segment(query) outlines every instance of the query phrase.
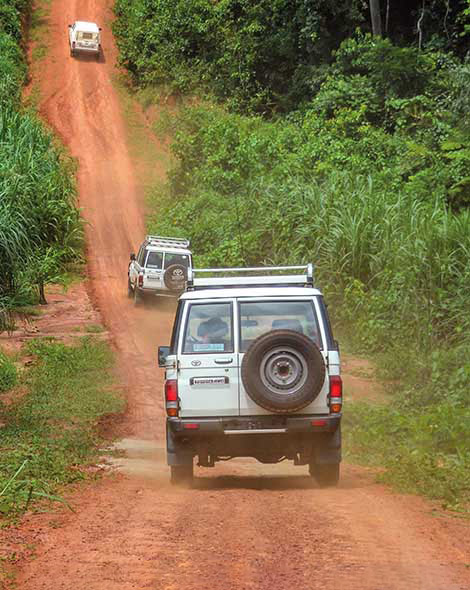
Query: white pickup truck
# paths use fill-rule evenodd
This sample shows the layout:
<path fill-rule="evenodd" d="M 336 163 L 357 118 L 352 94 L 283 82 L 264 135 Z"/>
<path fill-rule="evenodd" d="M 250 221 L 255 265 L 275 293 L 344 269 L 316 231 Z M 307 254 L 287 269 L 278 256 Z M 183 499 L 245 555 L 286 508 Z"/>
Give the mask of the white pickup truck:
<path fill-rule="evenodd" d="M 68 25 L 69 35 L 70 55 L 74 56 L 79 52 L 94 54 L 99 62 L 101 51 L 101 28 L 95 23 L 83 21 L 75 21 L 74 23 Z"/>

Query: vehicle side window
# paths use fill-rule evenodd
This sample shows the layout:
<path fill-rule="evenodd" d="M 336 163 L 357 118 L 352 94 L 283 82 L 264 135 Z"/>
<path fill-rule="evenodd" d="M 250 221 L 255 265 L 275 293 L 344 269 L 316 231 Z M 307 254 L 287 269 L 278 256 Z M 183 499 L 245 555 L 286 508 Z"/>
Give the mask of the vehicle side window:
<path fill-rule="evenodd" d="M 170 354 L 177 354 L 177 346 L 178 336 L 182 320 L 184 305 L 182 301 L 179 300 L 174 322 L 171 339 L 170 348 Z"/>
<path fill-rule="evenodd" d="M 233 352 L 232 303 L 193 303 L 190 307 L 185 329 L 183 351 L 183 353 L 190 354 L 212 353 L 225 352 Z"/>
<path fill-rule="evenodd" d="M 147 251 L 146 251 L 145 247 L 141 247 L 138 254 L 137 261 L 139 264 L 139 265 L 143 267 L 145 262 L 145 259 Z"/>
<path fill-rule="evenodd" d="M 310 338 L 321 349 L 322 343 L 314 306 L 312 301 L 259 301 L 253 302 L 240 303 L 240 352 L 245 352 L 256 338 L 272 330 L 290 330 L 298 332 Z"/>
<path fill-rule="evenodd" d="M 338 347 L 337 343 L 334 339 L 333 333 L 329 316 L 325 302 L 323 297 L 318 297 L 318 299 L 320 310 L 323 320 L 323 322 L 326 334 L 327 344 L 329 350 L 336 350 Z"/>
<path fill-rule="evenodd" d="M 163 253 L 159 252 L 154 252 L 150 251 L 147 258 L 146 267 L 148 268 L 161 269 L 162 267 L 163 257 Z"/>

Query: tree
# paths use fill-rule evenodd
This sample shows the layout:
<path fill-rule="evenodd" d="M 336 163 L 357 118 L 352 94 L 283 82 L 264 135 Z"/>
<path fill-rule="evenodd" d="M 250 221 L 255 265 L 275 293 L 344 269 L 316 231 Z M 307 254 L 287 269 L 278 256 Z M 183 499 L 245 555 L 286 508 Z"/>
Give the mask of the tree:
<path fill-rule="evenodd" d="M 370 6 L 371 20 L 372 28 L 372 32 L 374 36 L 382 36 L 382 28 L 380 8 L 380 0 L 369 0 Z"/>

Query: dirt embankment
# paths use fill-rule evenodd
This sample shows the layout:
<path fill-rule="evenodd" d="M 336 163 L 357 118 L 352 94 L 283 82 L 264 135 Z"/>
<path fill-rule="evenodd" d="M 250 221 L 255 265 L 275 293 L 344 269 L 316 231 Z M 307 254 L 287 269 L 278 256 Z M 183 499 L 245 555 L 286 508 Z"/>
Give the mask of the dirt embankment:
<path fill-rule="evenodd" d="M 117 348 L 121 377 L 128 390 L 129 409 L 125 426 L 128 467 L 132 462 L 134 475 L 116 475 L 76 491 L 71 499 L 77 513 L 62 511 L 28 515 L 19 530 L 10 532 L 10 546 L 35 552 L 36 559 L 23 562 L 16 584 L 23 590 L 113 590 L 142 589 L 175 590 L 315 589 L 382 590 L 462 590 L 470 588 L 468 527 L 464 521 L 431 513 L 431 505 L 417 498 L 393 494 L 378 484 L 363 470 L 346 465 L 339 489 L 319 490 L 302 469 L 281 465 L 273 467 L 239 460 L 200 473 L 194 490 L 175 490 L 169 486 L 163 451 L 164 416 L 161 401 L 161 376 L 155 364 L 157 346 L 168 342 L 173 310 L 167 308 L 135 309 L 126 296 L 126 269 L 129 255 L 144 235 L 142 182 L 128 148 L 128 134 L 113 83 L 116 55 L 109 26 L 112 0 L 52 0 L 49 23 L 52 37 L 50 52 L 40 65 L 41 112 L 77 158 L 80 201 L 87 224 L 87 248 L 92 296 Z M 70 59 L 66 41 L 67 24 L 79 18 L 96 21 L 103 26 L 104 59 L 99 63 L 85 57 Z"/>

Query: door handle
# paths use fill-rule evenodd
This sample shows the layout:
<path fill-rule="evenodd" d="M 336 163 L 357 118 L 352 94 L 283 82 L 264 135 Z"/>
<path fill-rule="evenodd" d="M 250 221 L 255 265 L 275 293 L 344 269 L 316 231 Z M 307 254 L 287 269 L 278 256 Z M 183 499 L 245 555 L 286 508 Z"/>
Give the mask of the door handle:
<path fill-rule="evenodd" d="M 233 358 L 222 358 L 218 359 L 214 359 L 216 360 L 214 362 L 217 364 L 228 364 L 233 362 Z"/>

